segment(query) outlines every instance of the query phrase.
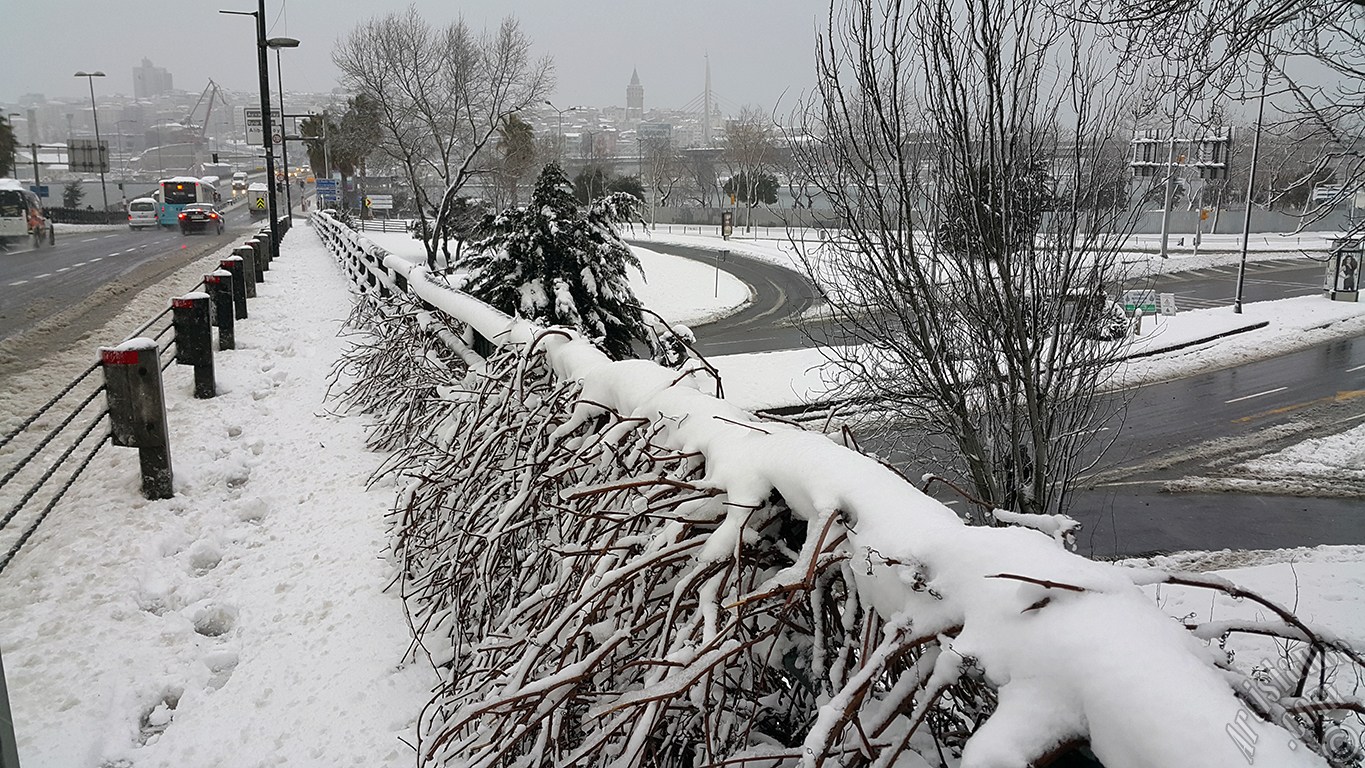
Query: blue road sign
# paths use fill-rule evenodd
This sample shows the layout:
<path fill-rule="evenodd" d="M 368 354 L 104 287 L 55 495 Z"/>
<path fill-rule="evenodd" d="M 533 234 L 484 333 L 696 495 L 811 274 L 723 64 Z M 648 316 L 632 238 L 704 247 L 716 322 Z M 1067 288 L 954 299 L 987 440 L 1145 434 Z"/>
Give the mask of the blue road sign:
<path fill-rule="evenodd" d="M 36 195 L 40 197 L 49 197 L 49 185 L 30 185 L 30 190 Z"/>
<path fill-rule="evenodd" d="M 316 193 L 320 203 L 324 205 L 334 203 L 338 201 L 338 181 L 334 179 L 322 178 L 317 178 L 315 183 L 316 185 Z"/>

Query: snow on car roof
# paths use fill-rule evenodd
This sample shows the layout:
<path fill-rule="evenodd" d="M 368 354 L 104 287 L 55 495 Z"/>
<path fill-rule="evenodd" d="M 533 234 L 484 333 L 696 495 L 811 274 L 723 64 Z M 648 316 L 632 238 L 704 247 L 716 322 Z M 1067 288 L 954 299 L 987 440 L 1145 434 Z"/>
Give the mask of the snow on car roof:
<path fill-rule="evenodd" d="M 0 178 L 0 189 L 7 190 L 15 190 L 22 191 L 26 189 L 26 187 L 22 183 L 15 179 L 11 178 Z"/>

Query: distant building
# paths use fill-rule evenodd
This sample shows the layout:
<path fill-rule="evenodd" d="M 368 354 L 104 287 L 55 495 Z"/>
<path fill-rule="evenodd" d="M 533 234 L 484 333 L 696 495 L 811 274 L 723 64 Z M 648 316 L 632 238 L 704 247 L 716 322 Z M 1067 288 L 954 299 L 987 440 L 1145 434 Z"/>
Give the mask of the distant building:
<path fill-rule="evenodd" d="M 644 110 L 644 89 L 638 77 L 638 71 L 633 69 L 631 80 L 626 90 L 626 120 L 631 121 L 637 121 L 642 119 Z"/>
<path fill-rule="evenodd" d="M 134 98 L 139 99 L 145 99 L 169 94 L 173 88 L 172 76 L 166 69 L 154 66 L 149 59 L 144 58 L 140 66 L 133 68 L 134 82 Z"/>

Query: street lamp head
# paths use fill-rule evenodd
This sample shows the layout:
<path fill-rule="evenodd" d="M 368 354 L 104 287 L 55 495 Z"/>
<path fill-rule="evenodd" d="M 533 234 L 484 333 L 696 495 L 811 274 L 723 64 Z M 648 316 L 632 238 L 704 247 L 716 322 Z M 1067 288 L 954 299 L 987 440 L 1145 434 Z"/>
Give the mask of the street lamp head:
<path fill-rule="evenodd" d="M 295 48 L 299 46 L 300 40 L 288 37 L 274 37 L 266 40 L 266 46 L 273 49 L 290 48 Z"/>
<path fill-rule="evenodd" d="M 87 73 L 83 71 L 79 71 L 72 76 L 79 77 L 104 77 L 105 73 L 97 70 L 97 71 Z"/>

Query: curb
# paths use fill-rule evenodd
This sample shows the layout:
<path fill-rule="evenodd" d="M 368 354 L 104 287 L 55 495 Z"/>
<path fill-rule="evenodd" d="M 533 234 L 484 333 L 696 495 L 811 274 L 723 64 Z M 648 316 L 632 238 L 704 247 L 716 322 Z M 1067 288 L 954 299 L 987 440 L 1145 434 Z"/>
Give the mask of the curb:
<path fill-rule="evenodd" d="M 1269 320 L 1237 328 L 1209 336 L 1166 347 L 1142 351 L 1124 356 L 1120 360 L 1130 360 L 1162 354 L 1179 350 L 1246 332 L 1260 329 L 1268 326 Z"/>

